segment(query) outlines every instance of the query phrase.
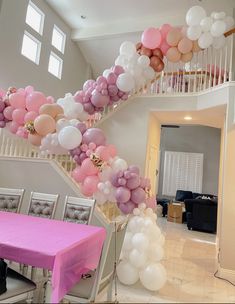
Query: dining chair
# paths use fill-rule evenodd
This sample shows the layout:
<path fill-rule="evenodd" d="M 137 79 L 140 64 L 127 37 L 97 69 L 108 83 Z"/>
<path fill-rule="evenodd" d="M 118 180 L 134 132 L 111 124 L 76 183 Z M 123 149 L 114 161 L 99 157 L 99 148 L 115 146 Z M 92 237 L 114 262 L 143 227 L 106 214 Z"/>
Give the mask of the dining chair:
<path fill-rule="evenodd" d="M 51 194 L 35 192 L 31 192 L 30 200 L 29 205 L 28 211 L 28 215 L 33 216 L 41 217 L 50 219 L 54 218 L 56 208 L 59 196 L 58 194 Z"/>
<path fill-rule="evenodd" d="M 24 194 L 25 190 L 23 189 L 4 188 L 0 188 L 0 211 L 4 211 L 9 212 L 19 213 L 21 207 Z"/>
<path fill-rule="evenodd" d="M 68 196 L 66 196 L 65 201 L 64 212 L 63 210 L 62 220 L 65 221 L 74 223 L 83 224 L 89 225 L 91 221 L 95 205 L 95 200 L 93 199 L 88 199 L 76 197 Z"/>
<path fill-rule="evenodd" d="M 90 272 L 82 276 L 82 278 L 68 293 L 63 299 L 72 303 L 95 303 L 97 296 L 105 287 L 109 286 L 107 289 L 107 299 L 109 303 L 112 299 L 112 289 L 113 283 L 116 273 L 116 265 L 119 258 L 126 229 L 127 221 L 117 226 L 114 222 L 108 222 L 107 220 L 103 220 L 102 223 L 94 220 L 92 224 L 99 226 L 103 226 L 106 230 L 106 238 L 103 246 L 102 253 L 100 259 L 99 264 L 96 270 Z"/>
<path fill-rule="evenodd" d="M 31 216 L 35 216 L 40 217 L 51 219 L 54 218 L 56 208 L 58 201 L 59 195 L 57 194 L 51 194 L 35 192 L 31 192 L 29 206 L 27 214 Z M 26 265 L 20 265 L 20 269 L 22 270 L 23 275 L 27 275 L 28 270 L 28 266 Z M 36 275 L 36 268 L 32 266 L 31 271 L 31 279 L 35 281 Z M 44 276 L 46 276 L 48 271 L 44 270 L 43 271 Z"/>
<path fill-rule="evenodd" d="M 0 295 L 0 303 L 17 303 L 21 301 L 25 301 L 22 303 L 28 302 L 26 303 L 32 303 L 33 301 L 33 292 L 34 292 L 36 288 L 36 284 L 30 280 L 19 273 L 10 268 L 8 268 L 7 273 L 7 291 L 4 293 Z"/>

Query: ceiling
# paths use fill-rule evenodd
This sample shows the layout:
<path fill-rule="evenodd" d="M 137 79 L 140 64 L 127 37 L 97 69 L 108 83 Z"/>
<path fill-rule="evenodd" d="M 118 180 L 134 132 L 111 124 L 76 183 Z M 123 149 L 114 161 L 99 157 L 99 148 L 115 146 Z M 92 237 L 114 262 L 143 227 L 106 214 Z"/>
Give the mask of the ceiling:
<path fill-rule="evenodd" d="M 219 128 L 222 128 L 224 124 L 224 121 L 226 113 L 226 105 L 222 105 L 224 106 L 220 106 L 204 110 L 196 111 L 177 111 L 172 112 L 168 111 L 163 111 L 155 112 L 154 114 L 157 118 L 159 120 L 160 124 L 183 125 L 202 125 Z M 186 116 L 191 116 L 192 120 L 188 121 L 184 120 L 185 115 Z"/>
<path fill-rule="evenodd" d="M 200 5 L 204 7 L 209 15 L 213 11 L 225 11 L 228 15 L 232 15 L 232 8 L 235 8 L 235 0 L 189 0 L 147 0 L 143 1 L 137 0 L 121 0 L 117 1 L 113 0 L 46 0 L 49 4 L 62 18 L 72 29 L 72 39 L 77 42 L 82 51 L 85 58 L 91 65 L 95 76 L 102 74 L 103 70 L 113 64 L 117 56 L 119 47 L 122 42 L 126 40 L 137 42 L 140 40 L 141 32 L 146 28 L 152 26 L 158 27 L 162 24 L 167 23 L 174 25 L 181 25 L 185 24 L 185 16 L 188 9 L 194 5 Z M 83 15 L 85 19 L 81 18 Z"/>

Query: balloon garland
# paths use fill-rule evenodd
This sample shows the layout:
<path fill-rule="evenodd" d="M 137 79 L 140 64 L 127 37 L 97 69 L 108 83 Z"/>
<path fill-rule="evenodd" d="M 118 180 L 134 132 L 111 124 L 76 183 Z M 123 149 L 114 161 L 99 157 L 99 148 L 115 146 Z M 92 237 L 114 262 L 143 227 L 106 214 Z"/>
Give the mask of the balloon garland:
<path fill-rule="evenodd" d="M 225 43 L 224 33 L 234 27 L 234 19 L 223 12 L 214 12 L 208 17 L 204 9 L 199 6 L 194 6 L 187 11 L 186 19 L 187 27 L 180 28 L 165 24 L 158 28 L 148 28 L 142 33 L 141 41 L 135 45 L 131 42 L 122 43 L 118 56 L 113 67 L 104 71 L 96 80 L 87 80 L 84 84 L 82 89 L 74 94 L 68 94 L 56 101 L 50 96 L 46 97 L 42 92 L 35 91 L 32 86 L 17 89 L 12 87 L 6 92 L 0 90 L 0 128 L 6 128 L 12 133 L 39 147 L 41 154 L 70 154 L 77 166 L 72 172 L 72 176 L 79 185 L 83 196 L 93 196 L 99 205 L 109 201 L 115 203 L 124 214 L 135 214 L 128 224 L 128 231 L 125 238 L 123 250 L 123 261 L 119 264 L 118 271 L 119 279 L 126 284 L 133 284 L 139 279 L 146 288 L 152 290 L 157 290 L 163 286 L 166 280 L 166 274 L 163 266 L 159 263 L 163 256 L 163 249 L 164 239 L 156 223 L 156 216 L 152 211 L 156 206 L 156 201 L 154 197 L 149 197 L 151 188 L 149 179 L 142 177 L 137 166 L 127 164 L 125 160 L 118 157 L 116 147 L 107 143 L 104 132 L 98 128 L 87 128 L 85 122 L 91 114 L 103 111 L 104 107 L 110 106 L 121 100 L 127 100 L 132 90 L 137 90 L 154 78 L 155 74 L 164 70 L 164 57 L 171 62 L 188 62 L 192 60 L 193 54 L 212 45 L 216 49 L 222 48 Z"/>

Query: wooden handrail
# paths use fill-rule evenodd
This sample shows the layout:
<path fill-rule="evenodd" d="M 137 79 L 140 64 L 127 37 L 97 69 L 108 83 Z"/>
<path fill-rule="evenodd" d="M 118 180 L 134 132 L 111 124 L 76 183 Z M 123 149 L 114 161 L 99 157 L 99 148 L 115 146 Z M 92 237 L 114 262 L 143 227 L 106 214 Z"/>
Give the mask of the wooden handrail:
<path fill-rule="evenodd" d="M 235 28 L 232 29 L 224 33 L 224 36 L 227 37 L 235 33 Z"/>

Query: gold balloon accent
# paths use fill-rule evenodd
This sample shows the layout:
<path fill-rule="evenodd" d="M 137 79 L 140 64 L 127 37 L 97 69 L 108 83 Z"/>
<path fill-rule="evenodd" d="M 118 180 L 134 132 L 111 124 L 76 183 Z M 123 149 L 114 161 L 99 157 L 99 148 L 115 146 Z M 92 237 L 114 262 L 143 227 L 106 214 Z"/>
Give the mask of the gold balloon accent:
<path fill-rule="evenodd" d="M 34 123 L 33 121 L 29 121 L 27 122 L 26 122 L 24 126 L 27 131 L 31 134 L 35 134 L 36 130 L 35 132 Z"/>
<path fill-rule="evenodd" d="M 9 87 L 7 91 L 6 96 L 8 97 L 12 94 L 17 92 L 17 89 L 14 87 Z"/>
<path fill-rule="evenodd" d="M 90 158 L 94 166 L 98 168 L 100 170 L 102 170 L 102 166 L 104 165 L 104 161 L 100 159 L 97 155 L 93 153 L 94 154 L 91 154 Z"/>

